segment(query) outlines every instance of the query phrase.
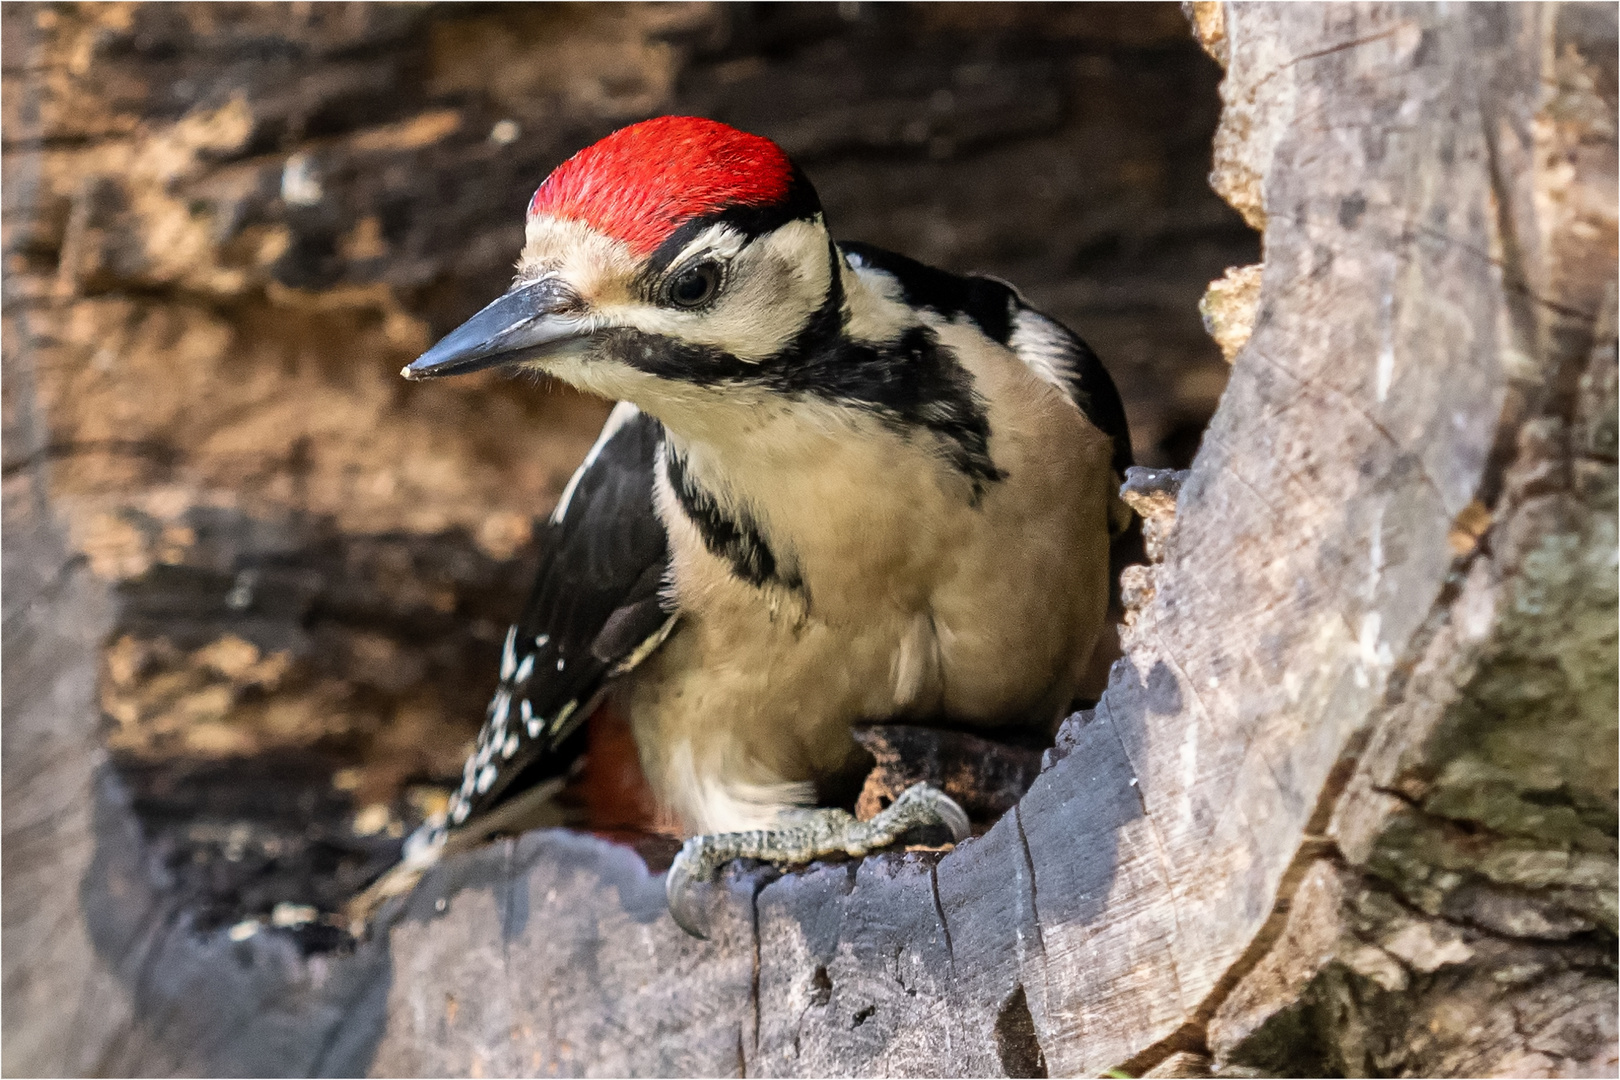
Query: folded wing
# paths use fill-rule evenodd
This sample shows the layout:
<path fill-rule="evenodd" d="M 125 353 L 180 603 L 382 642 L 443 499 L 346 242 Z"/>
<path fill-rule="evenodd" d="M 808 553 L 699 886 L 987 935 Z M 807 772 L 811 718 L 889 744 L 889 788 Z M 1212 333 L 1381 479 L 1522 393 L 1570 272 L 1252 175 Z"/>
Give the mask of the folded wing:
<path fill-rule="evenodd" d="M 568 485 L 541 538 L 542 557 L 531 595 L 520 619 L 509 630 L 503 646 L 499 683 L 458 791 L 449 804 L 447 827 L 481 836 L 501 828 L 504 809 L 520 799 L 558 790 L 585 748 L 584 724 L 610 680 L 639 664 L 673 629 L 678 614 L 669 606 L 663 585 L 668 563 L 667 536 L 653 509 L 653 466 L 663 434 L 661 425 L 625 402 L 615 407 L 591 452 Z"/>

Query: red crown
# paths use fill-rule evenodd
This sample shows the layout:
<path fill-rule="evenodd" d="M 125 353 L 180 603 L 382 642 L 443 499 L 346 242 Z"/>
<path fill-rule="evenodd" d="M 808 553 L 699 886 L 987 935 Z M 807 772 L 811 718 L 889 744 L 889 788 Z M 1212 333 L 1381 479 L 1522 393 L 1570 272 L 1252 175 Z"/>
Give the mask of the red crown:
<path fill-rule="evenodd" d="M 669 116 L 650 119 L 618 130 L 563 162 L 539 186 L 528 207 L 528 216 L 545 215 L 578 220 L 626 243 L 638 255 L 650 254 L 680 223 L 736 206 L 767 206 L 786 199 L 792 183 L 792 166 L 784 152 L 771 141 L 707 119 Z"/>

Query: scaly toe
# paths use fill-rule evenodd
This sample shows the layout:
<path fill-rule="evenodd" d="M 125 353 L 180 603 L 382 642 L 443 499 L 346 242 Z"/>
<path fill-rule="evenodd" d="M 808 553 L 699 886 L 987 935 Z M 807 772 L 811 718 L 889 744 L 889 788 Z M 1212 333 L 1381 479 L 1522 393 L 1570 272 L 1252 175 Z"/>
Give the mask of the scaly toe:
<path fill-rule="evenodd" d="M 700 940 L 709 936 L 710 883 L 721 866 L 737 858 L 759 859 L 774 864 L 802 864 L 831 855 L 861 856 L 896 843 L 912 830 L 932 826 L 946 828 L 955 842 L 970 835 L 969 819 L 961 807 L 941 790 L 923 782 L 906 789 L 895 802 L 868 822 L 859 822 L 841 809 L 821 809 L 797 814 L 788 828 L 692 837 L 680 849 L 665 878 L 667 905 L 677 925 Z"/>

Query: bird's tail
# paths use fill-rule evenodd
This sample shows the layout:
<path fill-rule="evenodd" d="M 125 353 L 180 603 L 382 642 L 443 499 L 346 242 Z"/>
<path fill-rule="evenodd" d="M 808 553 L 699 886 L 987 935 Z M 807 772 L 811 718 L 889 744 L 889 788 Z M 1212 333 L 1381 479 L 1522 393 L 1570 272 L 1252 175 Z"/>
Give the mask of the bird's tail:
<path fill-rule="evenodd" d="M 387 900 L 409 893 L 420 880 L 424 873 L 438 862 L 444 853 L 448 834 L 443 813 L 428 820 L 407 838 L 403 847 L 401 861 L 348 902 L 345 913 L 351 935 L 357 938 L 363 936 L 373 917 Z"/>

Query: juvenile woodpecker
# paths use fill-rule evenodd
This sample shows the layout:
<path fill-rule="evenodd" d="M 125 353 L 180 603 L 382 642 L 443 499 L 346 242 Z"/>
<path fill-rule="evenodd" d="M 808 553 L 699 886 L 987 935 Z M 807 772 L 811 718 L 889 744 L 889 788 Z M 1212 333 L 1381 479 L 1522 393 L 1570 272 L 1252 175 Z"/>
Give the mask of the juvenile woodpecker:
<path fill-rule="evenodd" d="M 438 851 L 514 827 L 537 800 L 555 791 L 584 747 L 583 721 L 611 693 L 630 721 L 645 776 L 658 802 L 693 834 L 668 877 L 672 912 L 691 931 L 702 929 L 685 891 L 731 857 L 799 861 L 840 851 L 859 855 L 929 821 L 965 835 L 967 818 L 945 795 L 919 784 L 871 823 L 816 806 L 861 761 L 851 726 L 881 720 L 1050 730 L 1069 705 L 1107 616 L 1111 539 L 1130 519 L 1115 494 L 1131 454 L 1122 406 L 1108 374 L 1082 340 L 998 280 L 949 274 L 865 244 L 833 241 L 811 182 L 773 142 L 706 119 L 662 116 L 619 130 L 558 166 L 533 195 L 513 287 L 403 370 L 413 380 L 501 367 L 541 372 L 618 403 L 543 531 L 541 568 L 526 610 L 505 639 L 498 689 L 445 821 L 415 836 L 405 862 L 419 866 Z"/>

